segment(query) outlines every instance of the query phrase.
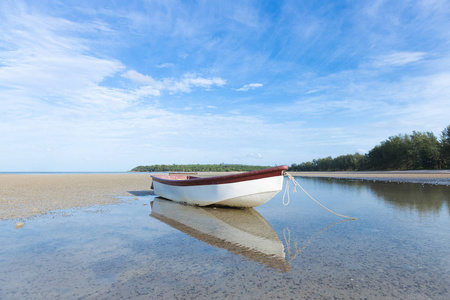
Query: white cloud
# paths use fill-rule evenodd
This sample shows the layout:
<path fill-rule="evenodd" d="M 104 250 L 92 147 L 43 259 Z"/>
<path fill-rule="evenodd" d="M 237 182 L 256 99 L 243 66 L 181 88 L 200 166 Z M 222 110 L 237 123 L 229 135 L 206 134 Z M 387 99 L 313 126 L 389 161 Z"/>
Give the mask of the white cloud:
<path fill-rule="evenodd" d="M 170 63 L 164 63 L 156 66 L 159 68 L 170 68 L 174 66 L 174 64 Z"/>
<path fill-rule="evenodd" d="M 224 79 L 217 77 L 211 78 L 207 78 L 199 77 L 195 75 L 191 74 L 186 74 L 182 79 L 178 81 L 172 80 L 167 80 L 171 84 L 167 89 L 174 93 L 180 92 L 184 92 L 188 93 L 192 91 L 193 88 L 200 87 L 205 89 L 209 89 L 213 86 L 218 86 L 220 87 L 226 84 L 226 82 Z"/>
<path fill-rule="evenodd" d="M 102 81 L 105 77 L 112 75 L 123 68 L 122 64 L 116 61 L 97 58 L 81 54 L 71 54 L 48 52 L 31 53 L 33 51 L 15 51 L 15 61 L 4 58 L 0 56 L 0 62 L 6 65 L 5 67 L 0 67 L 0 86 L 10 89 L 19 89 L 24 92 L 32 94 L 35 96 L 62 96 L 77 92 L 92 84 L 97 84 Z"/>
<path fill-rule="evenodd" d="M 246 91 L 262 87 L 264 85 L 260 83 L 252 83 L 250 84 L 244 85 L 244 86 L 238 89 L 235 90 L 237 91 Z"/>
<path fill-rule="evenodd" d="M 359 69 L 337 73 L 323 77 L 314 77 L 302 83 L 301 87 L 306 91 L 314 90 L 318 87 L 327 87 L 320 90 L 320 94 L 297 93 L 300 98 L 290 104 L 277 107 L 275 111 L 287 119 L 296 119 L 305 121 L 303 128 L 311 129 L 318 124 L 322 126 L 339 127 L 350 136 L 344 141 L 335 134 L 329 137 L 328 143 L 337 143 L 344 146 L 347 141 L 355 145 L 354 151 L 360 149 L 370 149 L 389 136 L 401 133 L 409 133 L 414 130 L 423 131 L 430 131 L 438 135 L 449 122 L 450 102 L 450 75 L 447 70 L 450 62 L 447 57 L 434 60 L 429 60 L 423 63 L 419 73 L 409 72 L 392 80 L 385 78 L 385 70 L 361 67 Z M 271 107 L 272 113 L 275 108 Z"/>
<path fill-rule="evenodd" d="M 423 52 L 408 52 L 405 51 L 401 52 L 394 52 L 387 55 L 383 55 L 376 58 L 373 64 L 375 67 L 394 66 L 402 66 L 420 61 L 426 57 L 427 53 Z"/>
<path fill-rule="evenodd" d="M 172 78 L 164 78 L 161 80 L 156 80 L 152 77 L 148 75 L 144 75 L 134 70 L 130 70 L 122 74 L 123 77 L 128 79 L 136 83 L 141 85 L 145 85 L 154 90 L 161 92 L 166 90 L 172 93 L 178 93 L 182 92 L 189 93 L 195 88 L 209 89 L 214 86 L 220 87 L 226 84 L 225 80 L 219 77 L 206 78 L 193 74 L 188 74 L 184 75 L 181 79 L 177 80 Z"/>
<path fill-rule="evenodd" d="M 128 71 L 122 74 L 122 77 L 126 78 L 139 84 L 146 85 L 154 85 L 156 84 L 156 80 L 154 80 L 151 76 L 147 75 L 144 75 L 134 70 L 128 70 Z"/>
<path fill-rule="evenodd" d="M 290 111 L 311 116 L 325 116 L 331 114 L 356 114 L 376 108 L 380 103 L 376 101 L 367 101 L 356 98 L 348 98 L 340 100 L 334 100 L 328 95 L 327 95 L 304 99 L 297 101 L 292 105 L 278 108 L 278 110 L 288 112 Z"/>
<path fill-rule="evenodd" d="M 5 108 L 10 103 L 18 102 L 24 104 L 21 108 L 30 113 L 38 111 L 40 106 L 44 107 L 52 102 L 61 105 L 68 106 L 67 100 L 74 99 L 74 95 L 86 94 L 86 90 L 95 90 L 95 87 L 107 77 L 115 74 L 123 68 L 122 63 L 114 59 L 100 58 L 88 54 L 87 40 L 76 36 L 81 32 L 90 32 L 98 29 L 92 29 L 91 24 L 77 24 L 67 20 L 34 14 L 28 14 L 23 8 L 9 7 L 10 14 L 3 15 L 0 35 L 5 42 L 3 51 L 0 51 L 0 88 L 3 96 L 0 100 Z M 84 97 L 85 101 L 90 97 Z M 90 99 L 97 101 L 94 97 Z"/>

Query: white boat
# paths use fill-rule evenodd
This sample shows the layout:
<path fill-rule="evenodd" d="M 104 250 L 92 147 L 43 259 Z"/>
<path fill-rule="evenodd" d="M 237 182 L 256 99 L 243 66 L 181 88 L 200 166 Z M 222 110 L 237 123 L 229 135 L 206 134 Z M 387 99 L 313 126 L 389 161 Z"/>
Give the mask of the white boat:
<path fill-rule="evenodd" d="M 283 176 L 288 167 L 286 165 L 266 169 L 236 174 L 203 178 L 189 175 L 190 174 L 166 174 L 152 175 L 152 186 L 156 194 L 164 198 L 178 202 L 192 204 L 200 206 L 215 205 L 237 207 L 255 207 L 264 204 L 276 195 L 283 188 Z"/>
<path fill-rule="evenodd" d="M 286 272 L 290 270 L 290 266 L 285 257 L 284 246 L 276 233 L 268 222 L 255 210 L 251 208 L 247 209 L 240 209 L 220 207 L 201 207 L 177 203 L 158 197 L 150 203 L 152 211 L 150 216 L 186 234 L 215 247 L 224 249 L 232 253 L 257 262 L 264 265 Z"/>

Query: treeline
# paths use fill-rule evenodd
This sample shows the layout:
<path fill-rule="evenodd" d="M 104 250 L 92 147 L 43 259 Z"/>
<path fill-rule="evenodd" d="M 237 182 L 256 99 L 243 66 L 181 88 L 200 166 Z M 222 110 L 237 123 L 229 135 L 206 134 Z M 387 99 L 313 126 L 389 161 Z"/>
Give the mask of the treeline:
<path fill-rule="evenodd" d="M 258 166 L 235 164 L 221 164 L 195 164 L 179 165 L 175 164 L 169 165 L 164 165 L 166 164 L 159 165 L 139 166 L 132 169 L 131 172 L 229 172 L 234 171 L 238 172 L 240 171 L 244 172 L 258 170 L 268 168 L 271 166 Z"/>
<path fill-rule="evenodd" d="M 391 170 L 450 169 L 450 124 L 442 132 L 440 141 L 432 132 L 418 132 L 414 131 L 409 135 L 399 135 L 390 137 L 376 146 L 365 155 L 359 153 L 343 155 L 334 158 L 330 157 L 315 159 L 310 162 L 306 162 L 299 164 L 292 164 L 289 170 L 294 171 L 343 171 L 366 170 Z"/>

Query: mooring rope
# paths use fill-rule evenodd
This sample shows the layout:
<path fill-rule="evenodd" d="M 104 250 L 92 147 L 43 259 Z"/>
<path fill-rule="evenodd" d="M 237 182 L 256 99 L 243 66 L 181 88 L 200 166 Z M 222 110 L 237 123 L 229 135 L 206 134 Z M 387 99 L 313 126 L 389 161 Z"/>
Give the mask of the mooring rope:
<path fill-rule="evenodd" d="M 305 194 L 319 205 L 328 211 L 338 216 L 349 219 L 353 220 L 357 220 L 357 218 L 345 216 L 332 211 L 320 203 L 309 194 L 306 191 L 294 178 L 292 175 L 287 172 L 285 172 L 285 176 L 289 177 L 288 178 L 286 182 L 285 189 L 283 196 L 283 204 L 287 206 L 290 202 L 289 187 L 289 183 L 291 180 L 294 184 L 293 192 L 296 192 L 296 186 L 299 186 L 300 188 Z M 287 202 L 285 202 L 285 197 L 287 193 Z"/>

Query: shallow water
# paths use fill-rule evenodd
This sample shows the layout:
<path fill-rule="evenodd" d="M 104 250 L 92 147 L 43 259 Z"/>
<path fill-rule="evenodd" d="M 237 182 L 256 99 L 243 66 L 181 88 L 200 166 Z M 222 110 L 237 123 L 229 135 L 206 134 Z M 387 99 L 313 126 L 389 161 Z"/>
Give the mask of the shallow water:
<path fill-rule="evenodd" d="M 23 228 L 15 229 L 16 221 L 0 221 L 0 299 L 115 299 L 119 298 L 166 299 L 270 299 L 274 298 L 291 299 L 448 299 L 450 282 L 450 187 L 328 179 L 296 178 L 304 188 L 325 206 L 339 213 L 359 218 L 355 221 L 346 221 L 324 210 L 301 192 L 291 193 L 291 203 L 287 206 L 282 205 L 282 192 L 266 204 L 251 210 L 191 207 L 158 199 L 153 196 L 125 197 L 123 204 L 62 211 L 26 220 Z"/>

